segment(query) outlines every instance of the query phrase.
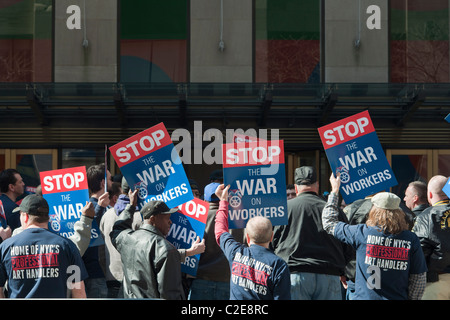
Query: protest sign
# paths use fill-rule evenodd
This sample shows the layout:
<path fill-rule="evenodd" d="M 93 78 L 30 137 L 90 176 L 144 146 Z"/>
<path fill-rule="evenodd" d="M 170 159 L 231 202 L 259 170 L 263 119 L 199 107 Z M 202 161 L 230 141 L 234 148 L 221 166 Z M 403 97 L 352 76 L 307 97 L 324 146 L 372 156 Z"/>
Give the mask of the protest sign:
<path fill-rule="evenodd" d="M 349 204 L 366 196 L 382 191 L 387 190 L 391 187 L 397 185 L 397 181 L 383 151 L 368 111 L 365 111 L 322 127 L 318 129 L 329 163 L 334 174 L 340 173 L 341 181 L 341 194 L 346 203 Z"/>
<path fill-rule="evenodd" d="M 446 183 L 442 190 L 450 199 L 450 178 L 449 178 Z"/>
<path fill-rule="evenodd" d="M 166 239 L 174 245 L 178 249 L 189 249 L 198 237 L 202 240 L 204 235 L 205 228 L 208 215 L 209 203 L 194 197 L 194 199 L 178 206 L 179 210 L 171 215 L 172 225 Z M 190 275 L 196 276 L 200 257 L 200 253 L 196 255 L 187 257 L 181 265 L 181 271 Z"/>
<path fill-rule="evenodd" d="M 50 218 L 49 225 L 49 229 L 67 238 L 73 235 L 74 231 L 74 224 L 80 220 L 83 208 L 89 200 L 89 195 L 87 178 L 86 173 L 86 167 L 78 167 L 40 172 L 40 178 L 43 196 L 48 203 L 50 210 L 49 214 Z M 97 246 L 105 243 L 104 242 L 95 218 L 92 223 L 91 232 L 91 239 L 90 246 Z"/>
<path fill-rule="evenodd" d="M 146 202 L 154 200 L 164 201 L 170 209 L 193 199 L 193 194 L 181 161 L 169 135 L 163 123 L 160 123 L 129 138 L 109 148 L 114 158 L 127 182 L 132 189 L 138 189 L 138 204 L 141 209 Z"/>
<path fill-rule="evenodd" d="M 284 157 L 284 145 L 282 140 L 270 141 L 260 140 L 242 143 L 231 143 L 223 145 L 223 173 L 225 185 L 230 185 L 228 201 L 229 203 L 229 229 L 245 228 L 247 221 L 254 216 L 264 216 L 271 220 L 273 225 L 283 225 L 287 224 L 287 208 L 286 185 Z"/>

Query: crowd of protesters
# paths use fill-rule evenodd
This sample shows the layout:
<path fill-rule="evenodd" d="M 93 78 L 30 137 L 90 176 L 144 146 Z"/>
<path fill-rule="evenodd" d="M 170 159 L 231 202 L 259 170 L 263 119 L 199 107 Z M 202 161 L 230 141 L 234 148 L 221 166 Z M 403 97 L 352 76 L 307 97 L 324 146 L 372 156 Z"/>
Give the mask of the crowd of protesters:
<path fill-rule="evenodd" d="M 0 198 L 6 220 L 0 228 L 0 298 L 145 298 L 179 300 L 408 300 L 450 300 L 450 200 L 443 190 L 448 178 L 436 175 L 426 182 L 413 180 L 402 195 L 382 191 L 344 206 L 339 194 L 340 176 L 332 174 L 330 178 L 331 192 L 320 195 L 318 176 L 314 167 L 306 166 L 295 169 L 294 184 L 286 187 L 288 225 L 272 226 L 270 219 L 259 216 L 250 219 L 245 229 L 228 229 L 228 186 L 224 185 L 221 170 L 212 172 L 208 183 L 203 189 L 191 179 L 191 188 L 194 196 L 210 203 L 203 239 L 197 238 L 190 249 L 176 249 L 166 238 L 171 226 L 171 214 L 176 211 L 161 201 L 149 201 L 138 211 L 136 190 L 131 189 L 124 178 L 113 179 L 104 164 L 88 167 L 87 174 L 90 196 L 71 237 L 65 238 L 49 230 L 49 205 L 39 192 L 26 195 L 21 173 L 11 168 L 0 172 Z M 191 255 L 200 255 L 196 277 L 182 273 L 181 264 Z M 89 246 L 91 229 L 94 222 L 99 226 L 105 245 Z"/>

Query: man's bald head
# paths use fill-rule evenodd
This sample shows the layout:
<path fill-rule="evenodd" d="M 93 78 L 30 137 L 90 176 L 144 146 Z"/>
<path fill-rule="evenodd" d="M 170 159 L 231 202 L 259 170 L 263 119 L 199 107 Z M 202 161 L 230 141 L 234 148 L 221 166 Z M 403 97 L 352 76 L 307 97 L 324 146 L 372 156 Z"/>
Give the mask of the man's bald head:
<path fill-rule="evenodd" d="M 270 220 L 261 216 L 257 216 L 250 219 L 247 224 L 246 228 L 246 232 L 249 238 L 250 242 L 257 244 L 262 244 L 269 243 L 272 239 L 272 224 Z"/>
<path fill-rule="evenodd" d="M 430 204 L 433 204 L 441 200 L 446 199 L 448 198 L 446 194 L 442 191 L 448 179 L 447 177 L 441 175 L 437 175 L 435 176 L 434 176 L 429 180 L 427 190 L 428 200 Z"/>

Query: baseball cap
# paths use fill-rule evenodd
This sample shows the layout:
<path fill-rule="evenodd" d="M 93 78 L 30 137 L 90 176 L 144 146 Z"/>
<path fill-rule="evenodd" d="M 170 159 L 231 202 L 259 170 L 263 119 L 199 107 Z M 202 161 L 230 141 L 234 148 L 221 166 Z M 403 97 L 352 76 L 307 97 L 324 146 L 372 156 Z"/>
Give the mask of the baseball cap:
<path fill-rule="evenodd" d="M 204 200 L 207 201 L 211 202 L 215 202 L 219 201 L 219 199 L 215 194 L 215 192 L 217 188 L 220 184 L 216 182 L 215 182 L 208 184 L 204 189 Z"/>
<path fill-rule="evenodd" d="M 30 194 L 25 197 L 22 201 L 19 207 L 17 207 L 12 211 L 14 212 L 18 212 L 20 211 L 25 212 L 31 215 L 42 216 L 48 215 L 49 213 L 49 207 L 47 201 L 41 196 L 34 194 Z"/>
<path fill-rule="evenodd" d="M 170 214 L 174 213 L 178 211 L 178 208 L 175 208 L 171 209 L 162 201 L 150 201 L 145 204 L 140 212 L 145 220 L 146 219 L 147 219 L 154 215 L 161 214 Z"/>
<path fill-rule="evenodd" d="M 221 169 L 216 169 L 218 170 L 215 170 L 211 173 L 209 179 L 211 180 L 209 181 L 219 180 L 223 180 L 223 173 Z"/>
<path fill-rule="evenodd" d="M 311 166 L 303 166 L 296 169 L 294 178 L 297 185 L 309 185 L 315 183 L 317 180 L 317 176 L 315 168 Z"/>
<path fill-rule="evenodd" d="M 191 189 L 196 189 L 198 190 L 199 188 L 198 183 L 193 179 L 189 179 L 189 181 Z"/>
<path fill-rule="evenodd" d="M 129 185 L 125 177 L 122 177 L 121 184 L 122 192 L 126 194 L 128 194 L 128 193 L 130 189 Z"/>
<path fill-rule="evenodd" d="M 392 210 L 399 209 L 399 205 L 401 200 L 398 196 L 392 193 L 388 192 L 381 192 L 372 197 L 371 200 L 372 204 L 380 208 Z"/>

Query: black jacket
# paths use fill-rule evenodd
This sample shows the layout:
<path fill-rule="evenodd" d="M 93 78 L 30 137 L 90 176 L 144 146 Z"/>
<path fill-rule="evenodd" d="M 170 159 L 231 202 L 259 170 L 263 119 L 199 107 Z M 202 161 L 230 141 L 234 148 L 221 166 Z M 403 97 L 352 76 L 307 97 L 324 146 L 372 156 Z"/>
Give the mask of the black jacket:
<path fill-rule="evenodd" d="M 326 202 L 315 193 L 311 192 L 305 192 L 300 194 L 295 198 L 288 200 L 288 225 L 278 226 L 274 226 L 274 236 L 271 246 L 275 253 L 287 262 L 291 272 L 305 272 L 336 275 L 343 275 L 345 266 L 351 255 L 352 249 L 323 230 L 322 223 L 322 212 Z M 347 222 L 342 212 L 341 213 L 342 221 Z"/>
<path fill-rule="evenodd" d="M 176 248 L 166 240 L 162 233 L 155 227 L 145 223 L 137 230 L 132 230 L 132 224 L 135 207 L 128 204 L 120 215 L 113 228 L 110 234 L 111 242 L 121 255 L 124 277 L 123 282 L 125 298 L 152 298 L 172 300 L 180 300 L 185 299 L 181 277 L 181 259 L 180 254 Z"/>
<path fill-rule="evenodd" d="M 222 250 L 217 243 L 214 232 L 215 228 L 215 216 L 219 206 L 218 202 L 210 202 L 210 205 L 204 234 L 205 244 L 205 250 L 200 257 L 196 278 L 211 281 L 229 282 L 230 278 L 230 268 L 229 263 Z"/>
<path fill-rule="evenodd" d="M 419 238 L 427 263 L 428 270 L 427 277 L 427 282 L 434 282 L 439 280 L 438 275 L 440 273 L 450 273 L 450 206 L 449 199 L 438 203 L 426 209 L 417 217 L 413 230 Z"/>

